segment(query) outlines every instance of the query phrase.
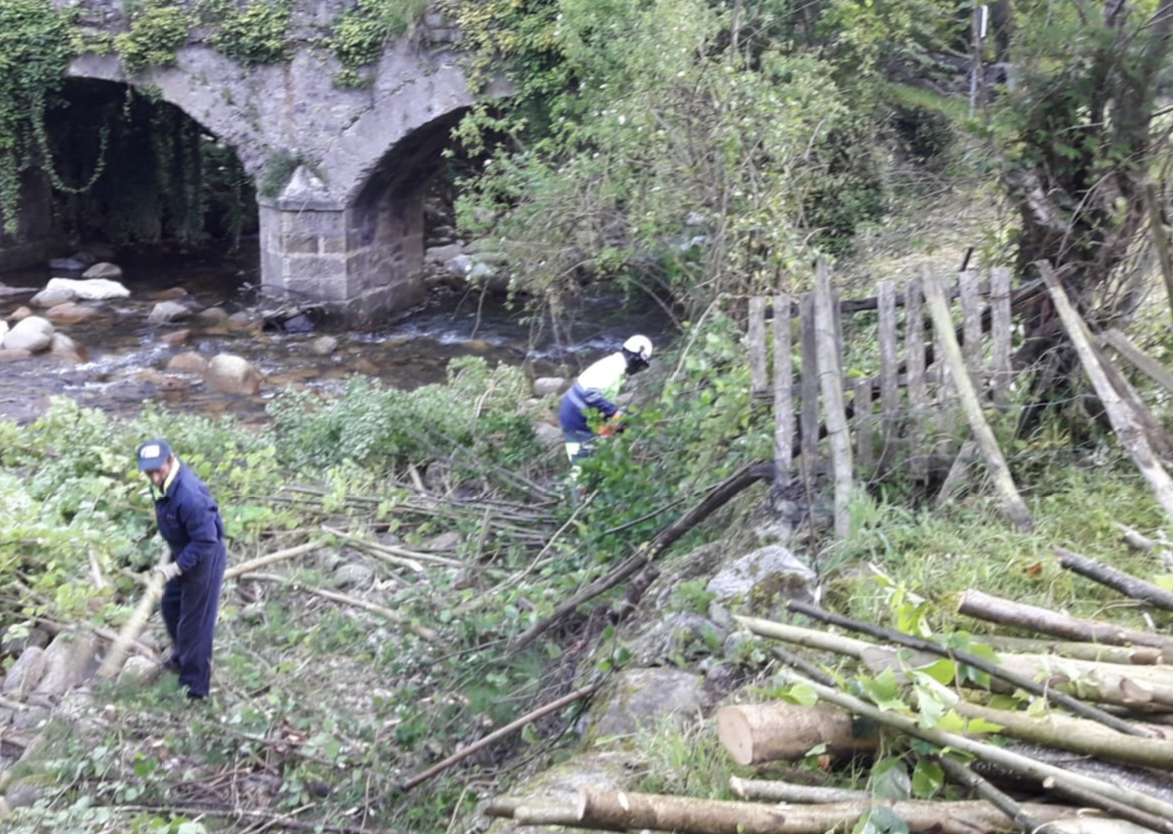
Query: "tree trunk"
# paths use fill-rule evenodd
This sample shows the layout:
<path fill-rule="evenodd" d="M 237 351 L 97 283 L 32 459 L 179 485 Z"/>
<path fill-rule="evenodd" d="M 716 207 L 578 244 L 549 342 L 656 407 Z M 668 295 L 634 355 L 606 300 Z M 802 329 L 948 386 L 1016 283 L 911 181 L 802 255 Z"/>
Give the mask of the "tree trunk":
<path fill-rule="evenodd" d="M 764 704 L 751 704 L 722 707 L 716 715 L 718 739 L 738 764 L 749 765 L 772 761 L 802 759 L 814 747 L 825 743 L 828 754 L 837 755 L 876 750 L 879 738 L 874 727 L 862 728 L 845 712 L 823 708 L 811 708 L 779 702 Z"/>

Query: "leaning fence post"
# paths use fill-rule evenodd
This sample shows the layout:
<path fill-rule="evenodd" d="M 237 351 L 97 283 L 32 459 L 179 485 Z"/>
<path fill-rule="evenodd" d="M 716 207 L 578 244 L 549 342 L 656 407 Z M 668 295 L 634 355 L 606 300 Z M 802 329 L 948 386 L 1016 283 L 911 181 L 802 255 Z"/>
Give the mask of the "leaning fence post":
<path fill-rule="evenodd" d="M 953 325 L 943 290 L 926 267 L 924 282 L 925 295 L 943 355 L 940 359 L 951 368 L 954 386 L 973 435 L 984 455 L 994 484 L 1001 496 L 1005 514 L 1020 532 L 1028 532 L 1034 529 L 1033 517 L 1018 492 L 996 439 L 984 416 L 974 383 L 966 370 L 965 361 Z"/>

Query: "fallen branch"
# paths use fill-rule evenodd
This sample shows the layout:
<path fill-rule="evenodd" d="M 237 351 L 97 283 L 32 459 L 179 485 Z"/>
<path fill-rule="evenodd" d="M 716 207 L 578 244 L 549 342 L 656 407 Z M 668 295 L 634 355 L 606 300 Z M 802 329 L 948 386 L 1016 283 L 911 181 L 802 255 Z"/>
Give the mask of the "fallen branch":
<path fill-rule="evenodd" d="M 116 676 L 123 667 L 130 649 L 144 629 L 162 596 L 165 583 L 160 575 L 153 571 L 136 608 L 107 651 L 97 672 L 98 677 L 110 679 Z M 165 550 L 158 563 L 159 567 L 170 562 L 172 556 Z"/>
<path fill-rule="evenodd" d="M 1040 654 L 1052 654 L 1057 656 L 1099 662 L 1105 662 L 1126 665 L 1153 665 L 1160 662 L 1161 651 L 1154 647 L 1109 646 L 1095 643 L 1055 641 L 1033 638 L 1025 638 L 996 635 L 975 636 L 974 641 L 1000 651 Z"/>
<path fill-rule="evenodd" d="M 955 802 L 882 800 L 873 798 L 864 801 L 815 805 L 778 805 L 637 793 L 580 787 L 576 824 L 617 831 L 642 830 L 674 831 L 680 834 L 823 834 L 828 831 L 848 830 L 862 817 L 880 806 L 888 808 L 907 825 L 909 832 L 939 832 L 943 834 L 970 834 L 1005 831 L 1008 821 L 1004 814 L 984 801 Z M 1022 806 L 1042 823 L 1072 815 L 1070 808 L 1039 803 Z"/>
<path fill-rule="evenodd" d="M 854 630 L 919 651 L 926 652 L 953 660 L 975 668 L 1003 681 L 1061 706 L 1076 714 L 1097 722 L 1124 734 L 1145 737 L 1150 733 L 1100 709 L 1089 705 L 1054 689 L 1037 683 L 1032 679 L 991 662 L 974 653 L 944 647 L 934 642 L 870 624 L 827 611 L 819 607 L 795 600 L 786 603 L 789 610 L 805 614 L 818 620 Z"/>
<path fill-rule="evenodd" d="M 527 724 L 541 717 L 564 707 L 576 701 L 591 696 L 597 689 L 599 685 L 591 685 L 577 690 L 530 712 L 418 774 L 401 783 L 400 789 L 405 792 L 430 779 L 483 748 L 521 729 Z"/>
<path fill-rule="evenodd" d="M 1107 622 L 1075 618 L 1047 609 L 1016 602 L 971 589 L 963 593 L 958 604 L 958 613 L 992 622 L 1050 634 L 1075 641 L 1104 643 L 1117 646 L 1137 645 L 1154 647 L 1160 649 L 1173 648 L 1173 639 L 1158 634 L 1130 629 Z"/>
<path fill-rule="evenodd" d="M 799 785 L 783 781 L 744 779 L 732 775 L 728 783 L 733 794 L 743 799 L 747 799 L 804 804 L 815 804 L 868 801 L 873 797 L 869 791 Z"/>
<path fill-rule="evenodd" d="M 302 582 L 273 574 L 247 573 L 242 578 L 283 584 L 301 592 L 308 593 L 325 599 L 365 610 L 382 617 L 392 623 L 406 628 L 428 642 L 436 640 L 436 633 L 430 629 L 409 622 L 397 612 L 380 605 L 336 592 L 309 586 Z"/>
<path fill-rule="evenodd" d="M 969 767 L 946 755 L 942 755 L 935 758 L 946 774 L 955 781 L 969 788 L 999 810 L 1013 822 L 1023 834 L 1054 834 L 1053 830 L 1049 828 L 1007 795 L 996 788 L 985 779 L 972 771 Z"/>
<path fill-rule="evenodd" d="M 270 813 L 245 809 L 235 805 L 230 806 L 210 803 L 196 803 L 189 805 L 111 805 L 99 806 L 115 812 L 123 811 L 138 814 L 146 813 L 158 815 L 163 814 L 196 818 L 204 816 L 250 819 L 263 824 L 265 828 L 276 827 L 298 831 L 325 832 L 329 834 L 400 834 L 395 829 L 373 829 L 364 826 L 360 827 L 331 825 L 318 822 L 304 822 L 292 819 L 289 814 Z"/>
<path fill-rule="evenodd" d="M 271 553 L 228 568 L 223 576 L 225 580 L 236 578 L 246 573 L 253 572 L 260 568 L 268 566 L 277 562 L 284 561 L 319 549 L 321 545 L 315 542 L 309 542 L 300 545 Z"/>
<path fill-rule="evenodd" d="M 516 638 L 514 642 L 514 649 L 522 649 L 551 627 L 576 610 L 580 606 L 619 584 L 651 562 L 699 523 L 745 489 L 760 480 L 773 478 L 773 467 L 769 464 L 749 464 L 709 492 L 703 500 L 661 532 L 651 541 L 605 576 L 593 582 Z"/>
<path fill-rule="evenodd" d="M 1054 547 L 1060 566 L 1115 590 L 1131 598 L 1145 602 L 1168 611 L 1173 611 L 1173 593 L 1111 567 L 1060 547 Z"/>
<path fill-rule="evenodd" d="M 391 564 L 407 567 L 421 573 L 424 569 L 418 562 L 428 562 L 451 567 L 470 567 L 465 563 L 457 560 L 363 539 L 336 529 L 323 525 L 322 530 L 340 538 L 357 547 Z"/>

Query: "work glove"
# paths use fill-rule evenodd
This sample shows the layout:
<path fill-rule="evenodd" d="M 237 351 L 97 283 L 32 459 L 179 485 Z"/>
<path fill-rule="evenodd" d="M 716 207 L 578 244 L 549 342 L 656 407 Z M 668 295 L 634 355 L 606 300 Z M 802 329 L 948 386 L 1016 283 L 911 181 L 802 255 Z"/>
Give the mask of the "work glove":
<path fill-rule="evenodd" d="M 155 570 L 156 575 L 165 581 L 169 581 L 181 575 L 182 571 L 177 562 L 169 562 L 164 564 L 157 566 Z"/>

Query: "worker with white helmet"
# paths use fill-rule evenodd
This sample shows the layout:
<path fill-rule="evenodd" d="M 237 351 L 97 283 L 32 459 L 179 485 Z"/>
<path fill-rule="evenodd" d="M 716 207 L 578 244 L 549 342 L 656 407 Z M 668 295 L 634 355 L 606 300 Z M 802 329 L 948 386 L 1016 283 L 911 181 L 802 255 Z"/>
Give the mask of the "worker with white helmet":
<path fill-rule="evenodd" d="M 625 378 L 648 367 L 652 352 L 652 342 L 644 335 L 633 335 L 624 342 L 621 349 L 593 363 L 578 378 L 562 398 L 559 416 L 567 453 L 573 468 L 572 475 L 577 476 L 579 462 L 593 452 L 593 441 L 597 436 L 612 434 L 625 428 L 616 401 Z"/>

